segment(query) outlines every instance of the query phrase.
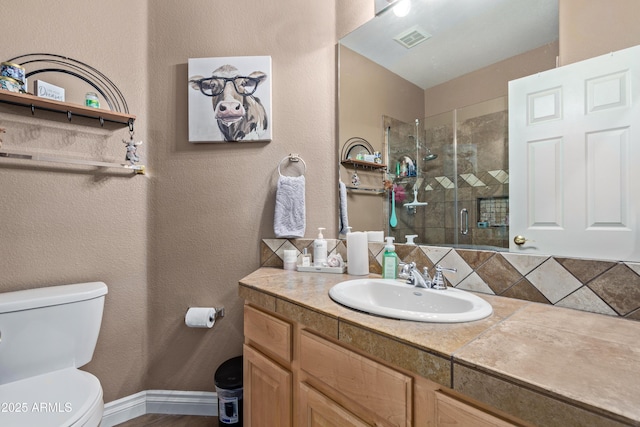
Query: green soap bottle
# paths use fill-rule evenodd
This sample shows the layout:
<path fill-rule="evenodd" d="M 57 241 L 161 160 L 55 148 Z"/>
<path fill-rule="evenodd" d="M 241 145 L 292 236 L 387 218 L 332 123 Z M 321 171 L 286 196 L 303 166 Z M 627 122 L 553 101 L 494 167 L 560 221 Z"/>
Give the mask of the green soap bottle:
<path fill-rule="evenodd" d="M 386 237 L 387 242 L 385 246 L 385 251 L 383 255 L 383 279 L 397 279 L 398 259 L 393 242 L 395 238 L 391 236 Z"/>

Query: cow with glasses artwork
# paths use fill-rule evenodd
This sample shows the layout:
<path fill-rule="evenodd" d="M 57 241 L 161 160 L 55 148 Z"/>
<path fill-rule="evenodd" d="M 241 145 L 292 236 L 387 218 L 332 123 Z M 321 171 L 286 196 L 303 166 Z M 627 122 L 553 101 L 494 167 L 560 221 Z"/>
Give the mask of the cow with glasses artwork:
<path fill-rule="evenodd" d="M 209 58 L 189 59 L 189 95 L 189 141 L 194 142 L 232 142 L 253 140 L 258 141 L 271 140 L 271 124 L 269 120 L 271 91 L 268 75 L 271 71 L 271 57 L 233 57 L 231 58 Z M 208 74 L 204 74 L 207 69 L 212 71 Z M 199 72 L 205 75 L 194 74 Z"/>

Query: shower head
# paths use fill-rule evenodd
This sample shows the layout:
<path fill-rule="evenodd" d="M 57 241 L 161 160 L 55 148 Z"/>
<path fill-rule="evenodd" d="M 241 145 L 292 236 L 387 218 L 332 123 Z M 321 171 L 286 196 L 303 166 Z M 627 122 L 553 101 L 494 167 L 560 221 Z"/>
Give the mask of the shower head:
<path fill-rule="evenodd" d="M 435 159 L 439 156 L 436 154 L 432 154 L 430 150 L 428 150 L 428 154 L 422 159 L 425 161 L 430 161 Z"/>

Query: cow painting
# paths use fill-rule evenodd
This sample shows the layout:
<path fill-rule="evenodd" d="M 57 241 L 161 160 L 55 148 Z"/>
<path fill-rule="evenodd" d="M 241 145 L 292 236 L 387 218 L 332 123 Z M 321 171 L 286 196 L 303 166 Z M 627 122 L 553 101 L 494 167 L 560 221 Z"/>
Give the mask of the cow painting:
<path fill-rule="evenodd" d="M 251 140 L 270 140 L 270 124 L 267 110 L 256 93 L 258 89 L 264 87 L 267 74 L 263 71 L 253 71 L 246 73 L 241 72 L 237 66 L 230 61 L 216 67 L 209 75 L 200 75 L 196 74 L 189 77 L 189 86 L 194 92 L 190 92 L 190 110 L 191 110 L 191 99 L 197 95 L 199 104 L 204 98 L 206 103 L 210 105 L 208 109 L 208 117 L 203 117 L 209 126 L 214 122 L 224 142 Z M 190 111 L 190 141 L 207 140 L 216 142 L 216 137 L 206 136 L 192 138 L 192 123 Z M 190 73 L 192 73 L 190 61 Z"/>

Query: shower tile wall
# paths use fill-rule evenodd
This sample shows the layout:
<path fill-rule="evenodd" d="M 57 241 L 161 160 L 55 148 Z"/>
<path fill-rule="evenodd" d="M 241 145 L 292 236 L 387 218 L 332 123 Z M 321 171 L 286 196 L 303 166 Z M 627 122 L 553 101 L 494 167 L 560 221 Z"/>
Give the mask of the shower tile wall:
<path fill-rule="evenodd" d="M 424 217 L 422 223 L 424 227 L 423 236 L 419 241 L 431 244 L 453 243 L 457 241 L 461 245 L 477 245 L 501 247 L 508 247 L 508 212 L 499 220 L 491 223 L 488 228 L 478 228 L 477 223 L 483 219 L 479 217 L 479 199 L 508 196 L 508 121 L 507 110 L 457 120 L 457 172 L 454 167 L 453 126 L 453 113 L 447 117 L 427 118 L 426 125 L 425 138 L 432 152 L 440 154 L 437 159 L 424 164 L 425 181 L 419 197 L 429 202 L 429 206 L 421 213 Z M 458 231 L 461 209 L 467 209 L 468 214 L 469 232 L 465 236 Z M 464 116 L 464 109 L 457 116 Z M 458 200 L 457 209 L 455 202 L 457 193 Z M 455 185 L 457 177 L 457 189 Z"/>

